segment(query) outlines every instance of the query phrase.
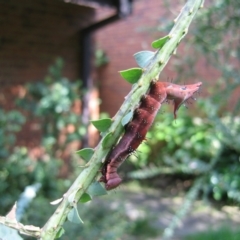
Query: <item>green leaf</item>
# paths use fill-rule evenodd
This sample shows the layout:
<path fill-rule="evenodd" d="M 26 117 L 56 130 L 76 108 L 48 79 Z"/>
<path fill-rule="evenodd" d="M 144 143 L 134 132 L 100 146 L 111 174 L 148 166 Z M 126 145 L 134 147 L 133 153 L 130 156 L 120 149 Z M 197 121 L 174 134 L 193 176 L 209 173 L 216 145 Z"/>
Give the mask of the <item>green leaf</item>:
<path fill-rule="evenodd" d="M 166 42 L 171 38 L 169 37 L 168 35 L 164 37 L 157 40 L 153 41 L 151 45 L 152 45 L 153 48 L 158 49 L 163 47 Z"/>
<path fill-rule="evenodd" d="M 68 220 L 73 223 L 79 224 L 83 223 L 83 222 L 78 213 L 77 207 L 75 205 L 70 211 L 67 216 Z"/>
<path fill-rule="evenodd" d="M 60 238 L 65 232 L 66 231 L 62 228 L 60 228 L 56 235 L 55 239 Z"/>
<path fill-rule="evenodd" d="M 84 192 L 79 201 L 79 202 L 84 203 L 92 200 L 91 196 L 89 194 L 85 193 Z"/>
<path fill-rule="evenodd" d="M 95 151 L 91 148 L 85 148 L 77 151 L 76 152 L 80 157 L 86 161 L 89 161 L 91 158 L 94 152 Z"/>
<path fill-rule="evenodd" d="M 130 123 L 128 122 L 132 119 L 133 115 L 133 111 L 130 111 L 129 113 L 124 116 L 122 120 L 121 119 L 122 126 L 124 126 L 128 123 Z"/>
<path fill-rule="evenodd" d="M 96 128 L 101 132 L 105 132 L 110 127 L 112 123 L 112 120 L 109 118 L 104 118 L 106 119 L 92 120 L 91 122 L 95 127 Z"/>
<path fill-rule="evenodd" d="M 140 68 L 130 68 L 132 69 L 122 70 L 124 71 L 119 71 L 120 75 L 127 81 L 132 84 L 136 83 L 138 81 L 142 74 L 142 69 Z"/>
<path fill-rule="evenodd" d="M 105 148 L 109 148 L 111 145 L 112 141 L 111 137 L 112 139 L 112 132 L 109 132 L 104 138 L 102 142 L 102 147 Z"/>
<path fill-rule="evenodd" d="M 107 192 L 100 183 L 96 181 L 97 182 L 94 182 L 88 187 L 87 192 L 89 195 L 93 197 L 93 196 L 97 196 L 106 195 L 107 193 Z"/>
<path fill-rule="evenodd" d="M 139 52 L 134 54 L 134 57 L 137 63 L 141 68 L 145 68 L 150 62 L 155 54 L 155 52 L 149 51 L 141 51 Z"/>

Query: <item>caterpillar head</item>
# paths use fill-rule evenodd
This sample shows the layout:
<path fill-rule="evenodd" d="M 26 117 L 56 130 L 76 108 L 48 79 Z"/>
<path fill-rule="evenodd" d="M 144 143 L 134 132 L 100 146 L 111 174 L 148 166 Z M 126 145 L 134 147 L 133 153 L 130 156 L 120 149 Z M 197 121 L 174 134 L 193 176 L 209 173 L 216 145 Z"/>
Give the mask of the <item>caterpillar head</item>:
<path fill-rule="evenodd" d="M 199 83 L 188 85 L 178 85 L 170 83 L 166 83 L 166 87 L 165 85 L 167 95 L 167 99 L 172 100 L 173 100 L 174 106 L 174 118 L 178 117 L 177 116 L 177 111 L 181 105 L 185 102 L 190 98 L 193 98 L 194 93 L 196 93 L 199 89 L 202 84 L 201 82 L 197 82 Z"/>

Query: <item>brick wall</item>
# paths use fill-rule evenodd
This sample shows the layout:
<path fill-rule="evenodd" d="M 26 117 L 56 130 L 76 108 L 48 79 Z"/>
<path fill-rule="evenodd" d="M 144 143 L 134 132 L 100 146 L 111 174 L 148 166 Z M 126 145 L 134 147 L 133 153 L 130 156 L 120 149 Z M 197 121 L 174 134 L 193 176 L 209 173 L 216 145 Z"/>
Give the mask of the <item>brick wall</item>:
<path fill-rule="evenodd" d="M 64 70 L 64 75 L 71 79 L 79 78 L 79 69 L 80 65 L 79 58 L 79 32 L 83 27 L 88 25 L 91 20 L 94 19 L 94 9 L 86 7 L 70 4 L 55 0 L 50 1 L 44 0 L 24 0 L 20 2 L 17 0 L 0 1 L 0 81 L 1 87 L 16 84 L 20 84 L 42 78 L 46 75 L 47 69 L 55 60 L 58 56 L 63 58 L 66 62 Z"/>
<path fill-rule="evenodd" d="M 24 93 L 23 84 L 27 82 L 42 80 L 46 75 L 48 71 L 48 67 L 54 63 L 57 57 L 62 57 L 65 62 L 63 76 L 73 80 L 79 79 L 80 67 L 81 68 L 79 47 L 80 41 L 80 30 L 94 20 L 95 16 L 95 9 L 90 8 L 67 3 L 57 0 L 24 0 L 20 1 L 16 0 L 9 0 L 7 1 L 0 1 L 0 107 L 7 109 L 15 108 L 14 101 L 17 95 Z M 29 120 L 18 137 L 18 144 L 26 145 L 33 147 L 39 144 L 40 134 L 35 121 L 29 122 Z"/>

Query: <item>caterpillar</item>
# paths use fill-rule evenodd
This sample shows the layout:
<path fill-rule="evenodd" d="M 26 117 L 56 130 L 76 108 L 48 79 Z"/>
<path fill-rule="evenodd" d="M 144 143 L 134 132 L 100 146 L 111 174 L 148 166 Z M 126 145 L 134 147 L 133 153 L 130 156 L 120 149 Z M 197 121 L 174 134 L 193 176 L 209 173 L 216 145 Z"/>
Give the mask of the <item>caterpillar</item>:
<path fill-rule="evenodd" d="M 132 120 L 125 126 L 125 132 L 119 142 L 110 152 L 107 156 L 101 171 L 102 175 L 99 181 L 105 183 L 106 190 L 110 190 L 115 188 L 121 184 L 122 180 L 117 172 L 117 168 L 121 165 L 126 158 L 135 151 L 145 138 L 145 137 L 155 118 L 163 102 L 167 100 L 172 100 L 174 105 L 174 118 L 178 117 L 177 116 L 177 111 L 182 104 L 190 98 L 193 98 L 193 94 L 197 92 L 202 84 L 201 81 L 195 84 L 187 85 L 179 85 L 167 82 L 155 82 L 153 81 L 150 86 L 148 93 L 142 97 L 139 106 L 135 109 Z"/>

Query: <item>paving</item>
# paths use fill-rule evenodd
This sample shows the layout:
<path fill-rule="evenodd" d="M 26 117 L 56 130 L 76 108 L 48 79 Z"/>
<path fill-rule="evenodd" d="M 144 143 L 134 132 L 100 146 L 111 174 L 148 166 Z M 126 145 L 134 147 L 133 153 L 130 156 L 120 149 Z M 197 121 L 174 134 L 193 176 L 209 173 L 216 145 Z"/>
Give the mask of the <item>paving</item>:
<path fill-rule="evenodd" d="M 184 194 L 179 194 L 182 196 L 167 196 L 159 190 L 154 189 L 148 190 L 139 189 L 131 190 L 123 188 L 110 193 L 109 197 L 106 197 L 104 201 L 112 201 L 108 204 L 113 208 L 116 208 L 120 205 L 124 207 L 129 218 L 133 220 L 146 217 L 147 218 L 154 219 L 153 225 L 161 231 L 163 232 L 169 230 L 167 228 L 171 222 L 176 212 L 181 208 L 184 201 Z M 239 228 L 240 222 L 240 208 L 237 206 L 227 206 L 215 207 L 217 206 L 209 201 L 196 200 L 192 205 L 189 212 L 185 217 L 178 221 L 173 235 L 167 239 L 176 240 L 183 240 L 185 236 L 203 231 L 212 230 L 225 226 L 230 226 L 233 228 Z M 162 237 L 152 238 L 155 240 L 162 240 Z"/>

